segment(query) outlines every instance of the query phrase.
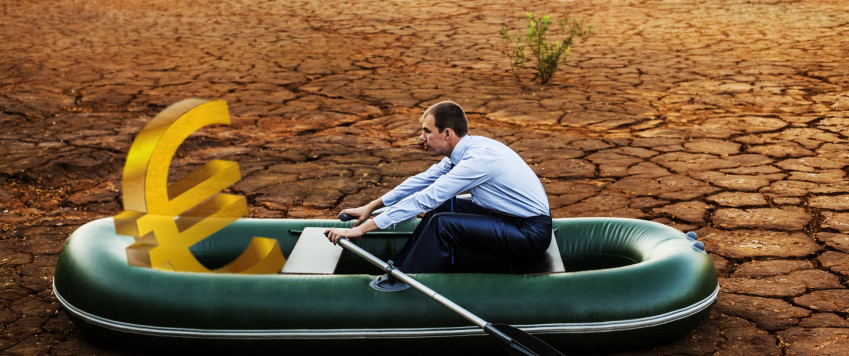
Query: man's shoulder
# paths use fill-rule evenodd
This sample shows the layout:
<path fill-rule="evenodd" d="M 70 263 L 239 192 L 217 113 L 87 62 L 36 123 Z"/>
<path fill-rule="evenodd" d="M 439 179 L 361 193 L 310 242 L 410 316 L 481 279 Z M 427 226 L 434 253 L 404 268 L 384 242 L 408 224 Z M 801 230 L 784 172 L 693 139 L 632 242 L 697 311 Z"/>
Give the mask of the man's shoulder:
<path fill-rule="evenodd" d="M 495 161 L 501 161 L 508 157 L 515 156 L 517 153 L 501 142 L 484 136 L 476 136 L 471 137 L 461 155 L 461 160 L 466 160 L 479 162 L 480 164 L 487 165 Z"/>
<path fill-rule="evenodd" d="M 500 141 L 484 136 L 471 136 L 466 149 L 464 156 L 479 154 L 483 151 L 493 151 L 503 155 L 507 151 L 513 151 L 510 147 Z"/>
<path fill-rule="evenodd" d="M 508 147 L 507 145 L 495 139 L 484 136 L 469 135 L 469 147 L 481 147 L 483 148 L 488 147 Z"/>

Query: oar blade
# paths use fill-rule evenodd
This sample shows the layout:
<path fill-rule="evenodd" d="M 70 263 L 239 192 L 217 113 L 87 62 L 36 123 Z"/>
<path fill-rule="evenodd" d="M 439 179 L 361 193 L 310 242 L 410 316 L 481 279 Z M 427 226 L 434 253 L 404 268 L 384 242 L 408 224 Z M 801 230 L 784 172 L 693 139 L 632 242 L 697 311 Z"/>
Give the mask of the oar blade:
<path fill-rule="evenodd" d="M 521 356 L 565 356 L 562 353 L 550 345 L 539 339 L 519 329 L 509 325 L 501 324 L 488 324 L 484 330 L 496 337 L 501 342 L 502 346 L 510 355 Z M 504 338 L 496 333 L 500 332 L 510 338 Z"/>

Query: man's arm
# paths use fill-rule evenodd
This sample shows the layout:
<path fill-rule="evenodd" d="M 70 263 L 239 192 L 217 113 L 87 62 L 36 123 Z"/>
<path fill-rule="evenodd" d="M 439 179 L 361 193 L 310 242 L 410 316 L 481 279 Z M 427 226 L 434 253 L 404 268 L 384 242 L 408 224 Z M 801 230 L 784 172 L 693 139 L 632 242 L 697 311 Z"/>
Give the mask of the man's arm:
<path fill-rule="evenodd" d="M 385 194 L 380 198 L 386 206 L 390 206 L 429 186 L 440 177 L 449 171 L 451 165 L 450 161 L 447 157 L 440 161 L 434 164 L 425 171 L 407 178 L 400 184 Z"/>
<path fill-rule="evenodd" d="M 440 177 L 427 187 L 394 204 L 384 212 L 374 218 L 375 224 L 381 229 L 401 222 L 420 214 L 431 210 L 460 193 L 471 189 L 486 181 L 488 177 L 487 171 L 473 159 L 465 160 Z"/>
<path fill-rule="evenodd" d="M 399 200 L 416 192 L 428 186 L 440 177 L 450 170 L 450 160 L 447 157 L 438 163 L 433 165 L 426 171 L 418 174 L 407 179 L 388 193 L 381 197 L 363 206 L 356 208 L 343 209 L 340 214 L 347 214 L 358 218 L 352 229 L 326 229 L 325 234 L 335 245 L 339 238 L 343 237 L 351 239 L 356 239 L 363 236 L 367 232 L 380 229 L 373 220 L 365 221 L 371 216 L 372 212 L 384 206 L 392 205 Z M 388 205 L 384 200 L 389 199 Z"/>

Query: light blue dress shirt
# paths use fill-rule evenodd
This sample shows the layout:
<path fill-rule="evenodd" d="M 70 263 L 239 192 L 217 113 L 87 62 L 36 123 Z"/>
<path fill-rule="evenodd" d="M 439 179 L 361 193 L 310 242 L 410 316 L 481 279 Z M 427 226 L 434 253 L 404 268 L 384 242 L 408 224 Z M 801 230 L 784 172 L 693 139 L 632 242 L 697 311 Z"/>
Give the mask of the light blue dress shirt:
<path fill-rule="evenodd" d="M 502 143 L 485 137 L 468 135 L 463 137 L 454 148 L 450 156 L 433 165 L 427 170 L 409 178 L 380 198 L 388 209 L 373 219 L 376 224 L 381 230 L 433 209 L 462 192 L 467 191 L 472 194 L 472 202 L 478 205 L 503 214 L 521 217 L 544 215 L 550 215 L 549 201 L 538 177 L 519 155 Z"/>

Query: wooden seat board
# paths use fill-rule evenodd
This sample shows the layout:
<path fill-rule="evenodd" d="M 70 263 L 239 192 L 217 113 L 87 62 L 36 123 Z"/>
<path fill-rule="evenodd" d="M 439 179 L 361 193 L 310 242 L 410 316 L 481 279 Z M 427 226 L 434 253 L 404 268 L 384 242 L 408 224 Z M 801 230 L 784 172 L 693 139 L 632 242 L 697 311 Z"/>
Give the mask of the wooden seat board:
<path fill-rule="evenodd" d="M 293 274 L 333 274 L 336 268 L 343 249 L 341 246 L 332 244 L 323 233 L 327 228 L 307 227 L 303 231 L 288 258 L 280 273 Z"/>

